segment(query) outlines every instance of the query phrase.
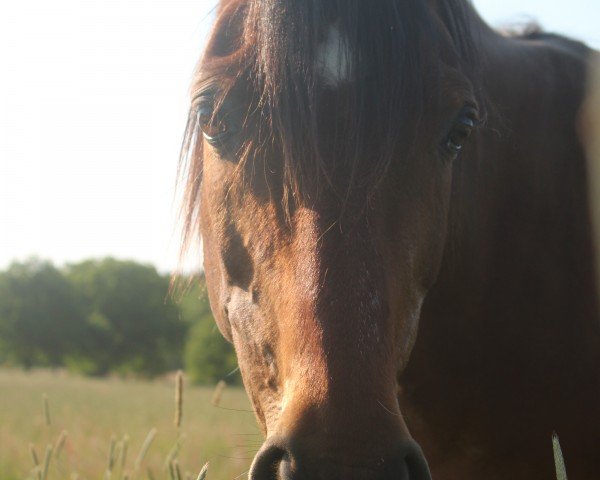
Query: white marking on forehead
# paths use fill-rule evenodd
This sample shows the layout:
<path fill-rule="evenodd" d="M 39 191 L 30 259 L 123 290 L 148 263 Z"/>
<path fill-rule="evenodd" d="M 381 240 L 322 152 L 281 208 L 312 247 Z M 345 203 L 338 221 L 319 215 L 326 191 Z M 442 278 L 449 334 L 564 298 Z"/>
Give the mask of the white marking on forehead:
<path fill-rule="evenodd" d="M 320 45 L 317 54 L 317 68 L 320 74 L 327 84 L 331 86 L 336 86 L 344 81 L 349 79 L 351 66 L 350 61 L 350 53 L 348 47 L 347 40 L 335 24 L 330 26 L 324 41 Z"/>

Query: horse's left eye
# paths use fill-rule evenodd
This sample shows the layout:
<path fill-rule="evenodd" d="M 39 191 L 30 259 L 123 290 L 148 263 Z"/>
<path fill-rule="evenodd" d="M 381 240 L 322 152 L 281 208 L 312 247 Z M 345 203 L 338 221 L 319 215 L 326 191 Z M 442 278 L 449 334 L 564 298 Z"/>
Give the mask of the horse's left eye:
<path fill-rule="evenodd" d="M 461 115 L 446 138 L 444 147 L 455 158 L 462 150 L 476 125 L 475 115 L 471 112 Z"/>
<path fill-rule="evenodd" d="M 218 112 L 215 113 L 211 105 L 200 105 L 198 108 L 198 123 L 205 139 L 210 143 L 215 144 L 222 143 L 228 135 L 229 131 L 228 125 Z"/>

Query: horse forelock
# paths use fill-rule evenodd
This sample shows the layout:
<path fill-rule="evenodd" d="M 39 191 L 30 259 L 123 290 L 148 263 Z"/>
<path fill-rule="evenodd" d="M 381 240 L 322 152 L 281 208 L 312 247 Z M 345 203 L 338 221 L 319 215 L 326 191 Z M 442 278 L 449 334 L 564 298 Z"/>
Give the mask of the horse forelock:
<path fill-rule="evenodd" d="M 307 182 L 319 185 L 317 189 L 332 185 L 331 179 L 340 172 L 340 161 L 347 180 L 336 194 L 343 200 L 358 183 L 374 189 L 385 175 L 400 145 L 409 150 L 425 111 L 440 93 L 434 88 L 424 90 L 424 84 L 435 85 L 440 76 L 439 50 L 450 51 L 456 62 L 471 76 L 475 71 L 478 57 L 471 27 L 471 6 L 467 0 L 401 0 L 372 3 L 361 0 L 228 0 L 221 2 L 217 22 L 198 74 L 203 79 L 211 78 L 224 87 L 223 95 L 237 82 L 249 83 L 256 104 L 251 107 L 261 113 L 257 117 L 261 139 L 249 138 L 244 148 L 240 149 L 246 161 L 256 157 L 258 145 L 271 145 L 279 149 L 284 180 L 284 205 L 305 200 Z M 181 156 L 181 179 L 184 183 L 184 232 L 189 240 L 195 235 L 189 231 L 197 228 L 199 188 L 202 178 L 201 146 L 196 143 L 198 125 L 191 112 Z M 335 96 L 335 89 L 343 89 L 344 104 L 336 104 L 336 129 L 322 128 L 323 97 Z M 336 158 L 324 153 L 324 145 Z"/>

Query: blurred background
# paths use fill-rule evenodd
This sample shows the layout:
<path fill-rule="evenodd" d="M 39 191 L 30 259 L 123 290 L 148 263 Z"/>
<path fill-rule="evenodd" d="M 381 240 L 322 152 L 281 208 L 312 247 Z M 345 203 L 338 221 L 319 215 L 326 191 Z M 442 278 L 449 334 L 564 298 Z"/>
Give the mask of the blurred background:
<path fill-rule="evenodd" d="M 158 424 L 166 432 L 148 466 L 161 473 L 170 465 L 163 460 L 177 448 L 175 456 L 197 471 L 205 459 L 211 459 L 218 479 L 243 475 L 260 437 L 242 390 L 231 389 L 227 407 L 211 411 L 212 387 L 221 379 L 232 385 L 240 385 L 234 353 L 214 328 L 201 273 L 201 254 L 192 255 L 179 268 L 175 181 L 179 149 L 188 107 L 187 89 L 212 21 L 215 1 L 202 0 L 142 1 L 31 0 L 27 2 L 4 2 L 0 8 L 0 325 L 0 479 L 39 478 L 29 443 L 41 452 L 68 428 L 70 441 L 54 471 L 55 478 L 68 478 L 73 472 L 85 479 L 102 470 L 111 443 L 125 449 L 124 435 L 130 435 L 133 446 L 142 449 L 146 431 Z M 501 29 L 534 21 L 547 30 L 573 36 L 600 50 L 600 3 L 594 0 L 571 0 L 566 9 L 563 2 L 548 0 L 474 0 L 485 20 Z M 188 392 L 194 402 L 188 411 L 190 447 L 184 454 L 181 430 L 171 424 L 173 371 L 185 369 L 187 383 L 205 386 Z M 177 269 L 194 278 L 193 287 L 175 301 L 168 294 L 170 275 Z M 44 391 L 56 403 L 56 420 L 49 422 L 39 404 Z"/>

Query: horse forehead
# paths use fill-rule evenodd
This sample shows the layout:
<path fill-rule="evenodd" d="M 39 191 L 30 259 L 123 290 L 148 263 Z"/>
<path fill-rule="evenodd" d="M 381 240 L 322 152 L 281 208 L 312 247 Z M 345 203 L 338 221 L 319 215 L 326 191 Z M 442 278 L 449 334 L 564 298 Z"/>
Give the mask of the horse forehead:
<path fill-rule="evenodd" d="M 336 86 L 345 81 L 349 80 L 351 71 L 351 53 L 346 35 L 340 31 L 338 25 L 334 23 L 328 27 L 323 40 L 318 47 L 316 59 L 317 72 L 326 84 L 330 86 Z"/>

